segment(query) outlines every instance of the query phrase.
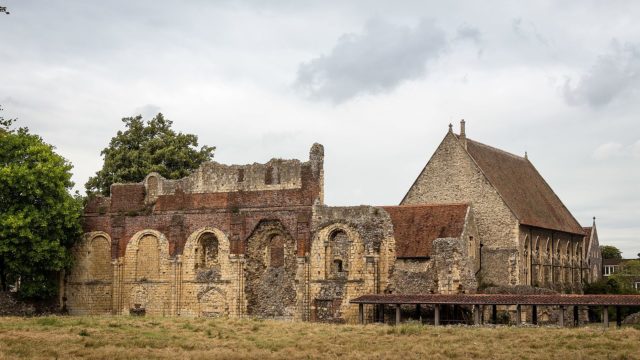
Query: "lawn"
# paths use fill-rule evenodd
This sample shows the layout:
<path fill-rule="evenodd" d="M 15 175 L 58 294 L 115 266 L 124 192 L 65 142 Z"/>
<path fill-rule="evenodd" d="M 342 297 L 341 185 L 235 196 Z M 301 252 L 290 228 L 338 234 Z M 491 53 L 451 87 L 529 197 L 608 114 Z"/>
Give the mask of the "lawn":
<path fill-rule="evenodd" d="M 383 325 L 337 325 L 246 319 L 204 319 L 125 317 L 64 317 L 53 316 L 26 318 L 8 317 L 0 318 L 0 359 L 28 358 L 44 359 L 56 358 L 141 359 L 156 358 L 179 359 L 187 358 L 202 359 L 220 358 L 231 359 L 290 359 L 294 358 L 367 359 L 457 359 L 480 358 L 503 359 L 640 359 L 640 329 L 630 327 L 604 330 L 599 327 L 568 328 L 506 327 L 433 327 L 409 323 L 398 327 Z"/>

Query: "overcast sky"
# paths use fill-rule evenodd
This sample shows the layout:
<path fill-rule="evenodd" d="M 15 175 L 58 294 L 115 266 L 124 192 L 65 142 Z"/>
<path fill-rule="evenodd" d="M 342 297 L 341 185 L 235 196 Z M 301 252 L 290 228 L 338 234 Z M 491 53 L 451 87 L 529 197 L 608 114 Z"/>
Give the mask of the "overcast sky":
<path fill-rule="evenodd" d="M 465 118 L 469 138 L 521 155 L 527 150 L 530 159 L 574 215 L 586 227 L 596 215 L 601 243 L 619 246 L 627 257 L 635 257 L 640 247 L 640 1 L 374 1 L 96 1 L 78 0 L 52 1 L 0 0 L 12 14 L 0 14 L 0 101 L 6 117 L 19 117 L 19 124 L 39 134 L 74 164 L 74 178 L 78 190 L 101 166 L 100 151 L 122 126 L 121 117 L 139 114 L 149 118 L 160 110 L 179 131 L 198 134 L 201 144 L 218 146 L 214 160 L 225 163 L 267 162 L 271 157 L 306 159 L 313 141 L 325 145 L 325 198 L 328 205 L 398 204 L 445 134 L 449 123 Z"/>

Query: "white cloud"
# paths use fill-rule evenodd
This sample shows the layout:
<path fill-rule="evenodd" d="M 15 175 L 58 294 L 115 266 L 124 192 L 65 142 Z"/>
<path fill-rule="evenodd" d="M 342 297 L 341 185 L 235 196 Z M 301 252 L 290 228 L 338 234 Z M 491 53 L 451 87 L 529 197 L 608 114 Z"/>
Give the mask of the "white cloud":
<path fill-rule="evenodd" d="M 593 158 L 597 160 L 604 160 L 618 158 L 626 158 L 631 157 L 640 158 L 640 139 L 634 143 L 629 145 L 624 145 L 617 142 L 610 142 L 604 143 L 599 146 L 594 150 L 593 154 Z"/>

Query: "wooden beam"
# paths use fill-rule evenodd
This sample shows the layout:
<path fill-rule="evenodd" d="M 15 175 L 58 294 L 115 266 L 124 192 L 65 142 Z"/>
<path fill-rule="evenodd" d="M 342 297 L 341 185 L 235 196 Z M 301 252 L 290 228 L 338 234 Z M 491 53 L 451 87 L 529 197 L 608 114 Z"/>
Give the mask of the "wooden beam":
<path fill-rule="evenodd" d="M 439 326 L 440 322 L 440 306 L 439 304 L 435 304 L 434 307 L 434 324 L 435 326 Z"/>
<path fill-rule="evenodd" d="M 521 325 L 522 320 L 522 316 L 521 305 L 519 304 L 517 305 L 516 306 L 516 325 L 519 326 Z"/>
<path fill-rule="evenodd" d="M 359 323 L 364 325 L 365 324 L 364 313 L 364 304 L 360 303 L 359 306 Z"/>
<path fill-rule="evenodd" d="M 481 325 L 481 305 L 475 305 L 474 308 L 474 324 L 477 325 Z"/>
<path fill-rule="evenodd" d="M 560 327 L 564 327 L 564 322 L 565 310 L 565 306 L 560 306 L 559 321 L 559 325 Z"/>
<path fill-rule="evenodd" d="M 609 326 L 609 308 L 608 306 L 604 306 L 603 309 L 603 323 L 605 328 L 608 328 Z"/>
<path fill-rule="evenodd" d="M 422 322 L 421 306 L 420 304 L 416 304 L 416 308 L 417 318 L 418 319 L 421 324 Z"/>
<path fill-rule="evenodd" d="M 395 323 L 397 325 L 399 325 L 401 321 L 401 306 L 400 304 L 396 304 L 395 309 L 396 310 Z"/>

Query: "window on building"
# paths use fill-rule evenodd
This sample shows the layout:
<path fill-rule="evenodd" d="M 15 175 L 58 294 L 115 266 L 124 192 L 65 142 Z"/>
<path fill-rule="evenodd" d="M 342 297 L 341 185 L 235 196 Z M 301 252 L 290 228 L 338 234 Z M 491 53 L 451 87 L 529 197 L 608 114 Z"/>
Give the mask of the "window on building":
<path fill-rule="evenodd" d="M 617 271 L 618 266 L 616 265 L 605 265 L 604 268 L 604 276 L 608 276 L 611 275 Z"/>
<path fill-rule="evenodd" d="M 201 268 L 210 268 L 218 264 L 218 240 L 213 233 L 205 233 L 198 238 L 198 243 L 195 250 L 196 269 Z"/>
<path fill-rule="evenodd" d="M 269 248 L 269 266 L 273 268 L 278 268 L 284 266 L 285 255 L 284 254 L 284 238 L 280 235 L 276 235 L 271 238 Z"/>
<path fill-rule="evenodd" d="M 635 288 L 636 290 L 640 290 L 640 280 L 639 282 L 635 282 Z"/>
<path fill-rule="evenodd" d="M 330 236 L 330 243 L 332 267 L 332 276 L 342 278 L 347 277 L 348 271 L 350 251 L 350 243 L 348 235 L 343 230 L 335 230 Z"/>

